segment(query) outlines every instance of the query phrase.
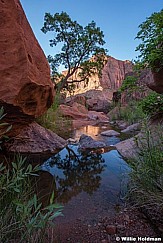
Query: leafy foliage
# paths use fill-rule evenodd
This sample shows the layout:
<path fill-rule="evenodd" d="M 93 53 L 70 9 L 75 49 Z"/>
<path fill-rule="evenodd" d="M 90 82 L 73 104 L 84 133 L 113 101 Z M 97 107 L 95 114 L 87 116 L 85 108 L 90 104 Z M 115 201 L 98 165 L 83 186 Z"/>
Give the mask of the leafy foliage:
<path fill-rule="evenodd" d="M 142 107 L 140 106 L 138 101 L 130 101 L 127 106 L 117 106 L 114 113 L 111 116 L 110 114 L 110 119 L 115 120 L 123 120 L 129 124 L 129 125 L 133 124 L 142 120 L 146 117 L 143 111 L 142 112 Z"/>
<path fill-rule="evenodd" d="M 7 138 L 6 134 L 10 129 L 11 131 L 12 125 L 7 124 L 9 123 L 3 122 L 2 121 L 6 114 L 4 114 L 4 109 L 2 106 L 0 109 L 0 144 L 2 144 L 2 140 L 3 138 Z M 0 145 L 0 149 L 1 151 L 1 147 Z"/>
<path fill-rule="evenodd" d="M 155 127 L 153 131 L 149 129 L 149 125 L 147 122 L 144 127 L 144 132 L 142 137 L 137 142 L 139 150 L 139 154 L 135 160 L 129 161 L 132 168 L 130 175 L 131 176 L 129 196 L 133 203 L 140 208 L 145 209 L 145 212 L 148 213 L 149 217 L 156 222 L 163 223 L 162 219 L 163 211 L 163 206 L 162 202 L 163 194 L 163 127 L 160 125 Z"/>
<path fill-rule="evenodd" d="M 155 115 L 161 113 L 159 114 L 163 114 L 163 94 L 159 94 L 155 92 L 152 92 L 140 102 L 140 106 L 141 106 L 144 113 L 151 116 L 151 115 Z"/>
<path fill-rule="evenodd" d="M 136 48 L 136 51 L 140 51 L 140 55 L 138 57 L 143 67 L 149 67 L 153 69 L 154 71 L 158 71 L 163 68 L 163 8 L 161 11 L 157 13 L 153 13 L 151 16 L 146 19 L 146 21 L 139 25 L 140 30 L 138 33 L 136 38 L 141 40 L 141 44 Z"/>
<path fill-rule="evenodd" d="M 44 25 L 41 30 L 45 33 L 49 32 L 53 32 L 54 38 L 50 40 L 50 45 L 51 47 L 55 46 L 60 43 L 62 45 L 61 52 L 53 57 L 49 54 L 48 58 L 52 71 L 52 73 L 57 81 L 58 77 L 60 81 L 57 85 L 58 91 L 68 86 L 68 83 L 78 82 L 85 81 L 93 74 L 97 73 L 100 75 L 104 62 L 106 50 L 102 47 L 105 43 L 104 39 L 104 35 L 100 28 L 96 27 L 96 23 L 93 21 L 84 27 L 75 21 L 72 20 L 66 12 L 59 13 L 52 15 L 50 13 L 46 13 L 44 19 Z M 67 70 L 66 74 L 62 75 L 58 74 L 58 68 L 60 65 L 64 66 Z M 78 80 L 72 80 L 72 76 L 77 72 Z"/>
<path fill-rule="evenodd" d="M 36 176 L 39 169 L 37 165 L 34 169 L 30 163 L 27 167 L 26 164 L 26 160 L 19 156 L 18 155 L 11 164 L 9 168 L 3 163 L 0 164 L 0 242 L 8 242 L 11 240 L 17 240 L 17 242 L 44 242 L 44 234 L 49 224 L 52 224 L 53 219 L 61 214 L 62 207 L 54 203 L 54 194 L 51 195 L 50 204 L 46 207 L 42 208 L 42 203 L 39 203 L 38 199 L 32 188 L 30 177 L 32 176 Z"/>
<path fill-rule="evenodd" d="M 131 92 L 132 92 L 138 88 L 137 83 L 136 85 L 137 77 L 133 76 L 127 76 L 123 81 L 123 82 L 119 90 L 122 92 L 124 91 Z"/>

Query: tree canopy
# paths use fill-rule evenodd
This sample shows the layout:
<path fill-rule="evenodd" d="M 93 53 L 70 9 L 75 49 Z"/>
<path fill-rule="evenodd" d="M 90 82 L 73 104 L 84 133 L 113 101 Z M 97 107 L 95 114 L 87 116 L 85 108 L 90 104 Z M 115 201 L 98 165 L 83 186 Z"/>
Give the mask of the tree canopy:
<path fill-rule="evenodd" d="M 87 81 L 90 76 L 96 73 L 100 75 L 104 63 L 106 51 L 102 46 L 105 44 L 103 32 L 96 25 L 94 21 L 90 22 L 85 28 L 75 21 L 72 20 L 66 12 L 59 13 L 52 15 L 50 13 L 46 13 L 44 19 L 44 25 L 41 30 L 45 33 L 49 32 L 53 32 L 54 36 L 53 39 L 50 39 L 50 45 L 51 47 L 55 46 L 61 42 L 61 52 L 57 54 L 53 57 L 50 55 L 48 56 L 48 60 L 51 66 L 52 74 L 55 78 L 59 77 L 60 81 L 57 85 L 58 90 L 68 87 L 69 84 L 73 84 L 76 82 Z M 58 69 L 61 64 L 67 71 L 64 75 L 58 74 Z M 77 72 L 78 79 L 74 80 L 70 78 Z"/>
<path fill-rule="evenodd" d="M 163 68 L 163 8 L 161 11 L 157 13 L 153 13 L 151 16 L 146 19 L 146 21 L 139 25 L 140 30 L 137 34 L 136 38 L 141 40 L 141 42 L 136 49 L 136 51 L 140 51 L 140 55 L 138 57 L 140 62 L 142 63 L 143 67 L 148 67 L 152 69 L 154 71 L 158 71 Z"/>

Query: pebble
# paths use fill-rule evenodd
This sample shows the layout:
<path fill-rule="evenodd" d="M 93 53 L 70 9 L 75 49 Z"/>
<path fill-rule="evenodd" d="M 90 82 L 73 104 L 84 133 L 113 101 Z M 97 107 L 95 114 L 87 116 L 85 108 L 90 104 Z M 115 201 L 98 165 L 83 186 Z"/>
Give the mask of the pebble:
<path fill-rule="evenodd" d="M 108 243 L 108 240 L 105 240 L 105 239 L 100 242 L 102 243 Z"/>
<path fill-rule="evenodd" d="M 107 225 L 106 228 L 106 232 L 111 235 L 114 234 L 116 234 L 117 228 L 115 225 Z"/>

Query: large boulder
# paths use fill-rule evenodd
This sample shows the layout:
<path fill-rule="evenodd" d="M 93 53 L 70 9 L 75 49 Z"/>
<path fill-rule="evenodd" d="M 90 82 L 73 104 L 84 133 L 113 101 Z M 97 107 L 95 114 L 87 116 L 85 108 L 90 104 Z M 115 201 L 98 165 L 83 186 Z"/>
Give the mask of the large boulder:
<path fill-rule="evenodd" d="M 33 119 L 44 113 L 53 102 L 54 90 L 50 77 L 50 71 L 48 63 L 44 54 L 30 26 L 20 3 L 19 0 L 9 0 L 7 1 L 0 1 L 0 30 L 1 34 L 0 41 L 0 51 L 1 55 L 0 70 L 0 106 L 3 106 L 7 111 L 7 116 L 12 124 L 16 119 L 22 120 Z"/>
<path fill-rule="evenodd" d="M 54 96 L 54 88 L 50 78 L 50 69 L 46 58 L 28 22 L 19 0 L 7 0 L 9 1 L 0 0 L 0 30 L 1 34 L 0 41 L 0 51 L 1 55 L 0 70 L 0 107 L 3 106 L 6 114 L 5 119 L 10 124 L 12 124 L 12 128 L 9 133 L 10 140 L 4 145 L 7 152 L 34 153 L 52 153 L 62 148 L 65 145 L 66 141 L 50 131 L 43 128 L 33 121 L 45 112 L 52 104 Z"/>
<path fill-rule="evenodd" d="M 152 81 L 148 83 L 148 85 L 150 88 L 158 93 L 163 93 L 163 68 L 157 72 L 153 72 L 152 75 L 153 73 L 153 79 L 149 80 Z"/>
<path fill-rule="evenodd" d="M 141 72 L 140 78 L 141 82 L 146 84 L 149 88 L 157 92 L 158 93 L 163 93 L 163 68 L 161 69 L 157 72 L 151 71 L 150 69 L 146 69 Z"/>
<path fill-rule="evenodd" d="M 5 149 L 9 152 L 25 153 L 26 154 L 31 153 L 35 154 L 40 153 L 50 154 L 55 153 L 62 149 L 66 145 L 67 141 L 55 134 L 51 131 L 42 127 L 38 124 L 35 122 L 33 122 L 28 125 L 16 136 L 4 144 L 4 149 Z"/>

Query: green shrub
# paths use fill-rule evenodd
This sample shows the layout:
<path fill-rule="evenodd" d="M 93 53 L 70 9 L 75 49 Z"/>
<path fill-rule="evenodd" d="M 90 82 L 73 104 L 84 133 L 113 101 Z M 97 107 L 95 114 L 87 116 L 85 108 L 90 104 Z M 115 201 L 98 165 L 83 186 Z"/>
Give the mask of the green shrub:
<path fill-rule="evenodd" d="M 131 93 L 136 90 L 138 89 L 138 87 L 136 83 L 136 82 L 138 78 L 134 76 L 129 76 L 124 79 L 122 84 L 119 90 L 120 92 L 127 91 Z"/>
<path fill-rule="evenodd" d="M 0 143 L 1 145 L 2 144 L 2 140 L 7 138 L 6 133 L 11 130 L 12 126 L 13 125 L 9 125 L 8 123 L 2 121 L 6 114 L 4 114 L 4 109 L 2 106 L 0 109 Z M 0 149 L 0 150 L 2 149 L 1 146 L 0 144 Z"/>
<path fill-rule="evenodd" d="M 62 207 L 54 203 L 54 194 L 51 195 L 50 203 L 47 207 L 43 208 L 41 203 L 38 202 L 38 199 L 31 184 L 30 176 L 37 176 L 36 172 L 38 171 L 39 167 L 32 168 L 32 166 L 30 163 L 27 167 L 24 159 L 18 155 L 15 160 L 10 165 L 9 163 L 9 168 L 3 163 L 0 164 L 0 242 L 8 242 L 12 240 L 16 242 L 44 242 L 45 232 L 49 225 L 49 223 L 52 224 L 53 219 L 59 215 L 61 215 L 61 211 Z"/>
<path fill-rule="evenodd" d="M 44 127 L 48 129 L 49 129 L 54 132 L 58 135 L 66 139 L 68 139 L 71 133 L 72 129 L 72 120 L 71 118 L 67 118 L 63 116 L 62 115 L 59 109 L 55 109 L 54 110 L 52 106 L 51 108 L 49 108 L 47 112 L 43 115 L 37 119 L 37 122 Z"/>
<path fill-rule="evenodd" d="M 38 243 L 45 242 L 45 233 L 50 224 L 53 224 L 53 219 L 61 214 L 62 207 L 54 203 L 54 192 L 51 196 L 49 205 L 45 207 L 39 202 L 34 190 L 34 187 L 32 187 L 31 176 L 37 176 L 37 171 L 39 170 L 39 166 L 32 168 L 32 164 L 26 165 L 26 159 L 19 156 L 16 156 L 13 162 L 9 162 L 7 161 L 0 163 L 0 242 L 4 243 L 9 242 L 19 242 Z M 4 110 L 2 107 L 0 110 L 0 143 L 2 138 L 12 127 L 7 123 L 3 123 L 2 120 L 4 117 Z"/>
<path fill-rule="evenodd" d="M 155 71 L 159 71 L 163 69 L 163 54 L 162 56 L 163 50 L 163 9 L 161 9 L 160 12 L 156 12 L 151 14 L 143 23 L 139 25 L 139 31 L 137 34 L 136 38 L 140 40 L 140 43 L 136 49 L 136 51 L 139 51 L 138 62 L 140 62 L 140 66 L 144 68 L 150 68 Z"/>
<path fill-rule="evenodd" d="M 141 139 L 138 140 L 139 153 L 136 159 L 130 162 L 132 169 L 130 175 L 131 180 L 130 183 L 129 197 L 136 206 L 143 209 L 149 214 L 150 214 L 151 218 L 154 218 L 159 221 L 163 215 L 163 126 L 156 126 L 154 130 L 150 130 L 146 124 L 144 135 Z"/>
<path fill-rule="evenodd" d="M 122 120 L 126 121 L 129 125 L 140 121 L 145 118 L 145 115 L 143 111 L 142 110 L 141 106 L 139 106 L 139 102 L 135 101 L 132 101 L 134 102 L 130 102 L 127 106 L 118 106 L 117 112 L 112 115 L 112 117 L 109 117 L 113 120 Z"/>
<path fill-rule="evenodd" d="M 159 94 L 155 92 L 152 92 L 140 102 L 140 106 L 141 106 L 144 113 L 151 116 L 154 115 L 158 114 L 159 113 L 163 114 L 163 94 Z"/>

